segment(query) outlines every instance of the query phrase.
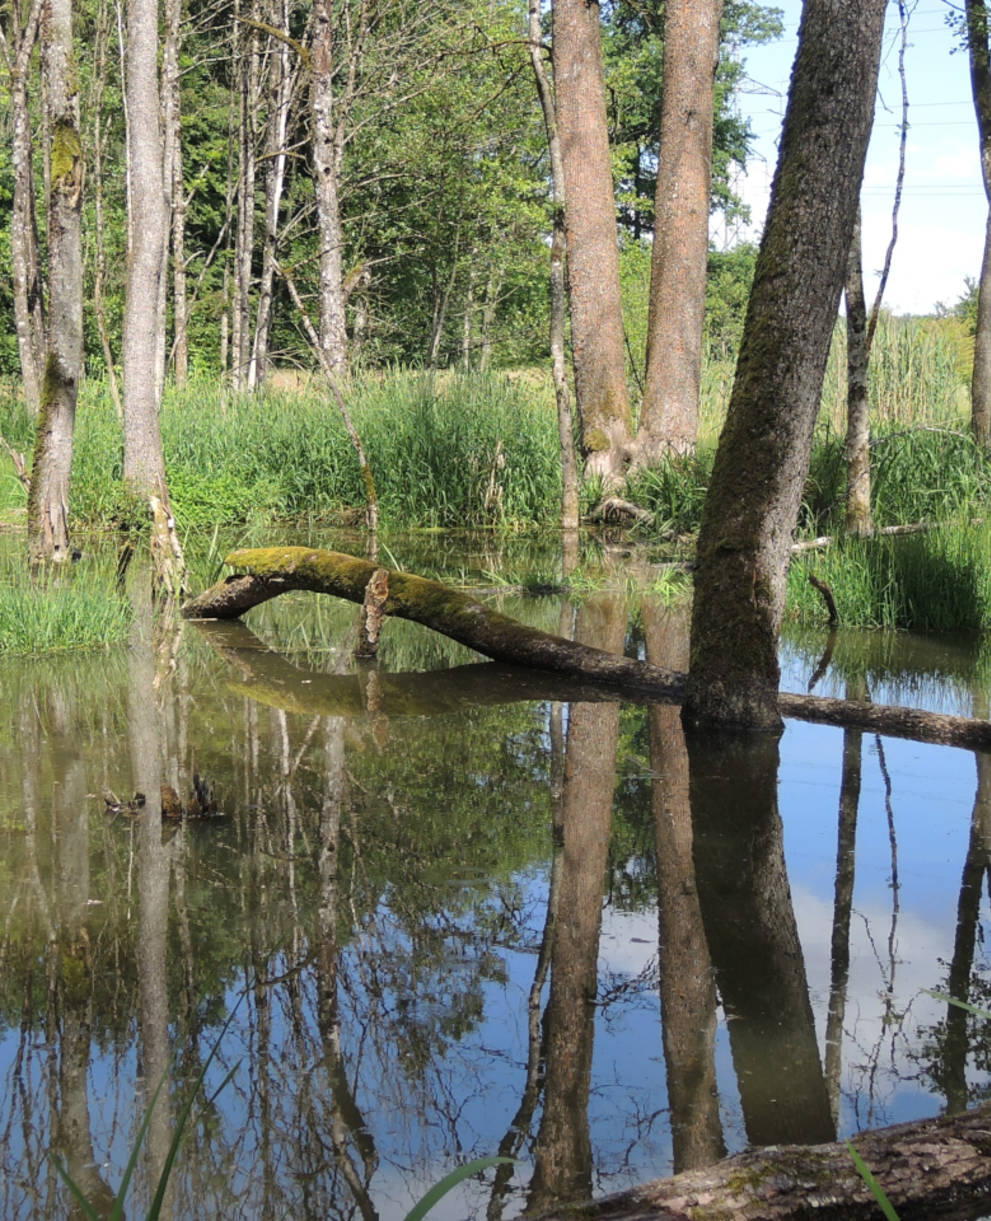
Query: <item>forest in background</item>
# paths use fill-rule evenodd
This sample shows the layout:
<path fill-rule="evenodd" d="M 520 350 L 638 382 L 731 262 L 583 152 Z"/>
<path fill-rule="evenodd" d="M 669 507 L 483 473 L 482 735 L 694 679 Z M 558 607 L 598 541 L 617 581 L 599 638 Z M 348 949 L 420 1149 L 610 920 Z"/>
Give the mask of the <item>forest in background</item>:
<path fill-rule="evenodd" d="M 529 61 L 525 13 L 519 4 L 349 0 L 334 7 L 334 156 L 338 159 L 343 273 L 350 367 L 370 369 L 391 365 L 493 367 L 528 364 L 547 355 L 547 250 L 552 210 L 546 138 Z M 279 267 L 290 274 L 310 315 L 317 319 L 320 263 L 307 99 L 311 5 L 290 0 L 235 0 L 167 6 L 162 33 L 164 83 L 175 101 L 163 118 L 173 126 L 167 364 L 179 386 L 190 373 L 226 374 L 235 390 L 260 384 L 271 366 L 313 367 L 316 361 Z M 82 206 L 85 368 L 88 376 L 112 376 L 120 360 L 127 254 L 125 113 L 121 69 L 121 13 L 105 0 L 83 0 L 73 11 L 84 174 Z M 653 222 L 664 6 L 623 3 L 603 9 L 609 131 L 627 287 L 642 268 Z M 748 45 L 778 35 L 777 10 L 750 3 L 726 4 L 716 95 L 712 205 L 731 216 L 740 210 L 732 182 L 747 160 L 749 134 L 734 105 Z M 11 266 L 11 229 L 15 222 L 11 94 L 13 59 L 28 13 L 13 3 L 4 14 L 6 69 L 0 101 L 0 259 Z M 747 247 L 713 260 L 713 337 L 725 345 L 739 326 L 754 253 Z M 26 82 L 31 116 L 41 266 L 46 256 L 44 195 L 50 190 L 52 141 L 38 73 L 30 64 Z M 19 376 L 12 283 L 0 282 L 0 377 Z M 175 48 L 174 80 L 169 74 L 169 44 Z"/>

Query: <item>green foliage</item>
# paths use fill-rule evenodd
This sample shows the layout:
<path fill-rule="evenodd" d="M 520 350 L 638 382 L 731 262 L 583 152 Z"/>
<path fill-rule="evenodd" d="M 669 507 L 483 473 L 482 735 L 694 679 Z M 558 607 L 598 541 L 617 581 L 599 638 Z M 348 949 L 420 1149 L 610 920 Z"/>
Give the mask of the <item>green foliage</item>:
<path fill-rule="evenodd" d="M 477 1159 L 455 1169 L 428 1191 L 413 1209 L 407 1215 L 405 1221 L 420 1221 L 452 1190 L 465 1180 L 489 1168 L 498 1165 L 514 1164 L 513 1159 L 499 1156 L 490 1156 Z"/>
<path fill-rule="evenodd" d="M 32 654 L 57 650 L 97 648 L 125 639 L 130 623 L 130 611 L 125 601 L 114 591 L 111 571 L 106 563 L 84 558 L 80 563 L 67 566 L 63 571 L 43 572 L 34 577 L 27 571 L 26 562 L 6 559 L 0 563 L 0 654 Z"/>
<path fill-rule="evenodd" d="M 788 578 L 788 612 L 804 622 L 825 621 L 826 613 L 821 597 L 808 582 L 810 572 L 830 587 L 835 599 L 841 624 L 927 631 L 984 630 L 991 626 L 991 578 L 985 560 L 991 540 L 991 526 L 959 521 L 920 533 L 901 537 L 841 538 L 821 552 L 795 557 Z"/>
<path fill-rule="evenodd" d="M 646 508 L 654 515 L 655 521 L 652 531 L 662 535 L 688 534 L 697 532 L 715 454 L 712 446 L 699 446 L 694 455 L 667 457 L 656 467 L 639 472 L 631 483 L 630 494 L 636 503 Z"/>
<path fill-rule="evenodd" d="M 854 1147 L 852 1142 L 848 1140 L 846 1146 L 857 1170 L 868 1187 L 887 1221 L 899 1221 L 898 1215 L 888 1199 L 886 1194 Z"/>

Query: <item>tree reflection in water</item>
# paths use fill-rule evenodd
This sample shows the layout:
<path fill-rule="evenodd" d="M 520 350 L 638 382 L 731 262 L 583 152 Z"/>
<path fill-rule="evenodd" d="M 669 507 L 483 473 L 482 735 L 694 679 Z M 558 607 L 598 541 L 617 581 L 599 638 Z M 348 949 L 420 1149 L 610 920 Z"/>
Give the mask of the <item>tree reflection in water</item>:
<path fill-rule="evenodd" d="M 815 812 L 830 870 L 812 950 L 798 942 L 808 887 L 785 872 L 777 742 L 684 740 L 676 708 L 623 709 L 552 682 L 545 688 L 502 667 L 462 664 L 448 680 L 394 651 L 393 667 L 338 675 L 335 664 L 268 653 L 242 626 L 215 650 L 200 631 L 175 642 L 135 639 L 125 653 L 61 664 L 5 665 L 0 731 L 0 1215 L 11 1219 L 68 1216 L 71 1206 L 46 1154 L 55 1149 L 100 1208 L 116 1185 L 151 1089 L 166 1076 L 132 1193 L 135 1215 L 147 1204 L 183 1101 L 237 997 L 244 993 L 182 1147 L 166 1216 L 398 1217 L 455 1163 L 501 1150 L 519 1164 L 464 1186 L 448 1207 L 455 1216 L 511 1217 L 523 1207 L 594 1194 L 636 1178 L 702 1165 L 742 1141 L 823 1140 L 851 1119 L 844 1092 L 867 1065 L 851 1062 L 851 1029 L 871 1000 L 856 942 L 865 919 L 882 922 L 865 887 L 891 867 L 853 854 L 884 817 L 858 737 L 823 736 L 830 775 Z M 986 1027 L 911 992 L 899 965 L 899 988 L 861 1046 L 875 1046 L 885 1011 L 916 1006 L 923 1035 L 895 1085 L 922 1066 L 953 1109 L 983 1088 L 972 1055 L 987 1056 Z M 956 922 L 939 945 L 948 967 L 923 979 L 982 1001 L 988 991 L 980 960 L 990 784 L 981 758 L 968 847 L 960 834 L 953 872 L 966 860 Z M 215 782 L 225 818 L 162 829 L 160 784 L 186 794 L 195 771 Z M 685 664 L 680 616 L 645 605 L 640 618 L 647 656 L 668 665 Z M 578 637 L 621 651 L 627 626 L 621 602 L 589 598 L 579 614 Z M 909 895 L 910 785 L 897 791 L 905 922 Z M 138 817 L 105 814 L 98 795 L 106 788 L 146 794 Z M 629 927 L 653 941 L 631 966 Z M 656 951 L 658 992 L 642 964 Z M 215 1100 L 212 1091 L 235 1065 L 234 1079 Z M 623 986 L 603 987 L 603 964 Z M 920 1094 L 919 1114 L 940 1104 Z"/>

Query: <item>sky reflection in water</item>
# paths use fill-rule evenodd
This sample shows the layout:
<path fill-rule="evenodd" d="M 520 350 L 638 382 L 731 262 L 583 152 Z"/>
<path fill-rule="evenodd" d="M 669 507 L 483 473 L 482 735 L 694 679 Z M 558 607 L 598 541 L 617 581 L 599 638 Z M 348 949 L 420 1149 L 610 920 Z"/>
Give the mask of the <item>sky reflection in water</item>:
<path fill-rule="evenodd" d="M 235 1063 L 238 1069 L 186 1136 L 168 1204 L 172 1216 L 398 1217 L 455 1163 L 502 1150 L 519 1158 L 507 1195 L 473 1180 L 431 1215 L 513 1217 L 528 1201 L 610 1190 L 742 1147 L 758 1130 L 774 1140 L 828 1138 L 832 1102 L 841 1134 L 938 1112 L 979 1096 L 987 1080 L 987 1032 L 970 1021 L 971 1055 L 942 1004 L 925 993 L 980 969 L 971 998 L 984 999 L 986 899 L 977 911 L 967 896 L 982 890 L 987 854 L 970 830 L 978 777 L 974 754 L 863 735 L 856 753 L 842 730 L 789 723 L 779 760 L 731 753 L 700 777 L 669 719 L 655 724 L 642 708 L 509 702 L 493 680 L 486 705 L 464 696 L 444 715 L 414 715 L 408 701 L 430 685 L 412 680 L 395 715 L 390 686 L 367 674 L 353 690 L 365 713 L 348 719 L 305 705 L 325 688 L 247 650 L 223 652 L 187 631 L 175 673 L 155 686 L 156 658 L 150 653 L 3 665 L 0 762 L 0 894 L 3 1009 L 0 1013 L 0 1216 L 66 1216 L 69 1202 L 45 1154 L 55 1148 L 95 1196 L 118 1182 L 145 1101 L 145 1079 L 170 1076 L 134 1187 L 137 1216 L 183 1095 L 245 988 L 208 1080 L 208 1096 Z M 824 1053 L 831 1000 L 836 1011 L 841 973 L 832 938 L 844 748 L 861 766 L 840 1062 Z M 887 670 L 871 678 L 873 699 L 898 703 L 908 687 L 939 710 L 970 712 L 975 663 L 961 647 L 913 681 L 885 643 Z M 158 835 L 155 793 L 163 781 L 185 794 L 196 770 L 214 781 L 225 819 Z M 460 663 L 464 655 L 399 624 L 382 666 L 405 672 Z M 623 644 L 625 612 L 592 598 L 577 620 L 581 638 Z M 527 1002 L 539 966 L 549 969 L 546 1076 Z M 784 649 L 785 688 L 803 690 L 818 657 L 797 643 Z M 105 814 L 100 793 L 146 791 L 149 809 L 135 820 Z M 716 804 L 694 818 L 709 847 L 696 885 L 691 876 L 689 797 Z M 645 615 L 628 648 L 656 629 L 670 658 L 678 616 Z M 564 897 L 553 950 L 541 959 L 555 842 L 554 892 Z M 561 609 L 547 599 L 509 608 L 557 631 Z M 334 655 L 316 650 L 290 658 L 296 669 L 334 670 Z M 253 621 L 271 643 L 281 642 L 287 609 Z M 658 958 L 657 862 L 669 887 Z M 837 667 L 816 689 L 841 696 L 850 675 Z M 335 629 L 342 640 L 354 617 L 345 607 Z M 781 1045 L 765 1064 L 752 1044 Z M 668 839 L 657 830 L 662 787 Z M 748 808 L 758 791 L 771 807 Z"/>

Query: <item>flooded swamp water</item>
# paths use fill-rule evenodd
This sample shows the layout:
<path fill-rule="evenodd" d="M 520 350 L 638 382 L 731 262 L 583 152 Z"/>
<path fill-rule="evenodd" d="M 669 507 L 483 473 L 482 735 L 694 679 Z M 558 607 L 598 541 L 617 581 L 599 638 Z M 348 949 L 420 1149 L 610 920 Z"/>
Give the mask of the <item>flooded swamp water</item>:
<path fill-rule="evenodd" d="M 753 1143 L 811 1142 L 964 1107 L 988 1095 L 991 1024 L 930 995 L 938 989 L 979 1004 L 991 1002 L 986 881 L 991 854 L 991 771 L 984 755 L 790 721 L 781 742 L 685 742 L 676 707 L 598 702 L 490 664 L 413 624 L 387 623 L 379 664 L 357 668 L 349 656 L 357 608 L 300 593 L 256 609 L 238 626 L 183 624 L 172 634 L 103 653 L 0 662 L 0 1217 L 65 1218 L 73 1206 L 53 1153 L 99 1209 L 116 1191 L 151 1095 L 162 1081 L 125 1211 L 143 1216 L 186 1100 L 206 1067 L 161 1213 L 174 1218 L 399 1218 L 456 1164 L 500 1152 L 516 1162 L 461 1185 L 430 1216 L 495 1219 L 704 1164 Z M 783 688 L 817 692 L 987 716 L 987 666 L 974 643 L 843 633 L 823 670 L 824 631 L 785 640 Z M 540 627 L 683 669 L 688 645 L 685 609 L 594 593 L 575 607 L 557 598 L 499 597 L 500 608 Z M 162 820 L 162 801 L 183 805 L 186 817 Z"/>

